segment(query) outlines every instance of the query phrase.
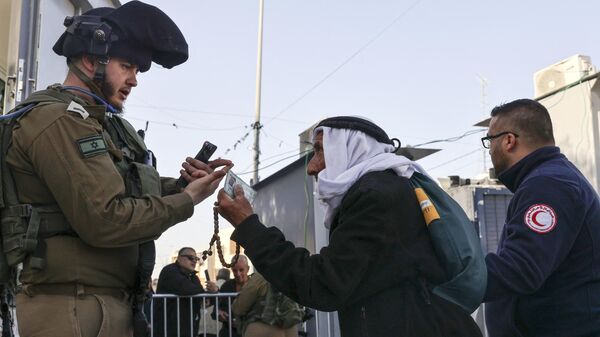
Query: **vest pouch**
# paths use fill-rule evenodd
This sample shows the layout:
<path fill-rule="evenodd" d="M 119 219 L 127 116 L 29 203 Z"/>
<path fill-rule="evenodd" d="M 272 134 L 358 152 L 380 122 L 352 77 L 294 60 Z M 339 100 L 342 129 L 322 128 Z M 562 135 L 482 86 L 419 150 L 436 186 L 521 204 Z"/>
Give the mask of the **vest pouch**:
<path fill-rule="evenodd" d="M 145 195 L 161 196 L 161 183 L 159 174 L 153 167 L 142 163 L 132 162 L 130 165 L 125 177 L 125 183 L 128 195 L 134 197 L 139 198 Z"/>
<path fill-rule="evenodd" d="M 37 245 L 38 239 L 38 232 L 40 220 L 39 214 L 31 205 L 25 204 L 18 204 L 20 205 L 10 206 L 3 209 L 0 223 L 2 235 L 2 247 L 6 260 L 7 266 L 14 266 L 24 261 L 25 257 L 30 253 L 34 251 Z"/>

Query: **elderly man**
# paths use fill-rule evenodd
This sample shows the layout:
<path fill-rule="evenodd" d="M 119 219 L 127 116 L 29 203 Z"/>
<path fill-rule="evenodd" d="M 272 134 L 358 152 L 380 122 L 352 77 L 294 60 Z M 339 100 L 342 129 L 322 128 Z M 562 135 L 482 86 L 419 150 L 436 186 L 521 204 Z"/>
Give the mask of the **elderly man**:
<path fill-rule="evenodd" d="M 177 258 L 175 262 L 164 267 L 161 271 L 158 282 L 157 289 L 157 294 L 173 294 L 181 296 L 178 302 L 176 298 L 158 299 L 156 300 L 154 317 L 156 317 L 155 335 L 160 336 L 164 334 L 164 325 L 163 318 L 166 312 L 167 321 L 166 319 L 167 332 L 166 336 L 171 337 L 194 337 L 198 335 L 198 325 L 200 318 L 200 312 L 202 305 L 202 301 L 199 297 L 193 300 L 190 306 L 190 298 L 185 297 L 204 293 L 205 291 L 197 276 L 196 265 L 199 260 L 195 250 L 190 247 L 184 247 L 179 250 Z M 178 336 L 178 323 L 180 333 Z"/>
<path fill-rule="evenodd" d="M 541 336 L 567 336 L 571 337 L 600 336 L 600 202 L 597 193 L 578 169 L 555 146 L 552 123 L 547 109 L 538 102 L 527 99 L 520 99 L 494 108 L 487 136 L 482 138 L 483 146 L 490 149 L 490 155 L 499 178 L 514 194 L 509 206 L 497 254 L 489 253 L 485 260 L 488 268 L 488 283 L 486 297 L 486 323 L 490 337 Z"/>
<path fill-rule="evenodd" d="M 305 248 L 295 248 L 276 227 L 266 228 L 260 221 L 238 185 L 235 198 L 231 199 L 222 189 L 219 193 L 219 212 L 236 228 L 231 238 L 241 244 L 257 269 L 275 288 L 302 305 L 325 311 L 338 311 L 342 337 L 365 336 L 481 336 L 480 331 L 469 315 L 459 307 L 431 293 L 431 285 L 438 284 L 446 280 L 445 272 L 435 256 L 426 225 L 414 192 L 407 178 L 416 170 L 422 171 L 418 166 L 405 158 L 395 155 L 393 142 L 381 128 L 367 120 L 355 117 L 333 117 L 321 121 L 314 130 L 314 155 L 307 166 L 307 173 L 317 178 L 317 197 L 326 204 L 325 224 L 330 230 L 329 245 L 313 256 Z"/>
<path fill-rule="evenodd" d="M 207 289 L 211 292 L 233 293 L 240 292 L 243 286 L 248 282 L 249 276 L 248 274 L 249 270 L 249 265 L 247 257 L 244 255 L 240 255 L 236 263 L 231 267 L 234 277 L 235 278 L 226 280 L 219 288 L 214 282 L 207 282 Z M 229 323 L 230 319 L 230 300 L 226 298 L 219 300 L 218 320 L 224 323 L 223 324 L 219 334 L 220 337 L 230 337 L 229 331 L 230 327 Z M 232 337 L 240 336 L 236 329 L 235 325 L 231 325 L 232 333 Z"/>
<path fill-rule="evenodd" d="M 183 190 L 176 186 L 176 178 L 161 178 L 153 165 L 154 161 L 143 140 L 121 114 L 125 101 L 137 83 L 138 73 L 148 71 L 152 62 L 171 68 L 185 62 L 188 56 L 188 45 L 176 24 L 161 9 L 132 0 L 119 8 L 98 8 L 65 20 L 66 29 L 52 49 L 67 60 L 69 71 L 63 83 L 33 94 L 15 109 L 22 115 L 16 117 L 10 145 L 2 169 L 4 201 L 1 211 L 4 243 L 11 242 L 10 251 L 5 250 L 8 263 L 15 266 L 22 262 L 21 288 L 15 299 L 20 336 L 68 337 L 73 336 L 131 336 L 133 328 L 132 298 L 144 296 L 154 262 L 154 240 L 169 228 L 193 215 L 194 206 L 214 192 L 225 171 L 213 171 L 217 166 L 230 165 L 230 161 L 216 161 L 207 165 L 188 157 L 181 173 L 190 184 Z M 136 318 L 136 327 L 147 330 L 147 322 Z M 141 306 L 137 305 L 136 317 L 141 314 Z"/>

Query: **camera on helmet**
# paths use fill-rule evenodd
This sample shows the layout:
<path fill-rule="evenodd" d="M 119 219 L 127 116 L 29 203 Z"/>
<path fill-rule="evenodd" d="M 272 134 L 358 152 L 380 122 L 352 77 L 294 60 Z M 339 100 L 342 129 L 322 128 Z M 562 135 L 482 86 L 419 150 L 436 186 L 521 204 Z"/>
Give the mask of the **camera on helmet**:
<path fill-rule="evenodd" d="M 118 39 L 116 35 L 112 33 L 112 28 L 106 23 L 102 21 L 100 17 L 94 16 L 80 15 L 82 16 L 70 16 L 65 18 L 64 24 L 67 28 L 68 33 L 78 37 L 85 43 L 87 54 L 100 57 L 106 57 L 110 48 L 110 44 Z"/>

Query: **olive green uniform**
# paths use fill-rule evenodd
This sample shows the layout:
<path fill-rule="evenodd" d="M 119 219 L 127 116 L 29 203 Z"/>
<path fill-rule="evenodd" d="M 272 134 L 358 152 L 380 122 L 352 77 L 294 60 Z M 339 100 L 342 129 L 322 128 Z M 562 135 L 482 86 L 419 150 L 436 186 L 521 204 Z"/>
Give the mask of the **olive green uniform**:
<path fill-rule="evenodd" d="M 167 229 L 193 215 L 193 200 L 185 193 L 178 193 L 174 179 L 156 177 L 156 186 L 130 186 L 137 183 L 130 178 L 152 167 L 139 163 L 146 149 L 143 141 L 126 121 L 105 112 L 105 107 L 90 105 L 66 91 L 62 91 L 63 102 L 39 104 L 18 121 L 13 130 L 12 144 L 7 155 L 7 162 L 14 176 L 19 202 L 35 205 L 56 205 L 75 234 L 56 235 L 45 239 L 45 266 L 42 270 L 31 267 L 30 259 L 25 260 L 21 277 L 24 289 L 17 297 L 17 315 L 22 336 L 33 336 L 36 331 L 45 336 L 69 336 L 66 331 L 83 333 L 85 326 L 81 321 L 85 315 L 77 312 L 77 306 L 89 313 L 92 306 L 109 316 L 91 324 L 101 325 L 99 336 L 112 336 L 129 335 L 131 328 L 131 311 L 127 295 L 134 286 L 138 256 L 138 244 L 158 238 Z M 47 306 L 58 321 L 34 315 L 36 311 L 49 315 L 41 306 Z M 117 145 L 125 138 L 130 145 L 129 151 L 123 151 Z M 68 108 L 72 101 L 84 107 L 85 111 Z M 48 329 L 63 325 L 63 330 L 38 330 L 45 325 Z M 61 319 L 57 311 L 73 313 Z M 51 309 L 56 303 L 69 307 Z M 108 318 L 119 315 L 128 317 L 114 317 L 109 323 Z"/>

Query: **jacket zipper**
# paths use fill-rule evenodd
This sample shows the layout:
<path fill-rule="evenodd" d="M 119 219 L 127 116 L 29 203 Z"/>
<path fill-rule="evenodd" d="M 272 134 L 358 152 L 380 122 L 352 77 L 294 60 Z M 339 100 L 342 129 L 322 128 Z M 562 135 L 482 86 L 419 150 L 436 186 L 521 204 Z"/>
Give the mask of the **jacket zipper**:
<path fill-rule="evenodd" d="M 365 306 L 361 306 L 361 315 L 362 325 L 361 323 L 363 335 L 365 337 L 369 337 L 368 325 L 367 324 L 366 310 Z"/>

